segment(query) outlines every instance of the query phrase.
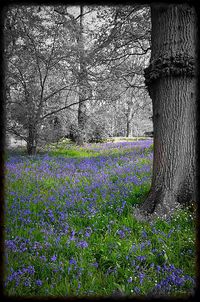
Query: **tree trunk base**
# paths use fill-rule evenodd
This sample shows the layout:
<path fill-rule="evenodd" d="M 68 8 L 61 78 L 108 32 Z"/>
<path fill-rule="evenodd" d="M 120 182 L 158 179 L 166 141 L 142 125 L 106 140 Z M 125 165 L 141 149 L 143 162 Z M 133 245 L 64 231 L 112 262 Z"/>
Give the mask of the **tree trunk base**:
<path fill-rule="evenodd" d="M 149 194 L 144 203 L 137 208 L 135 209 L 134 214 L 137 220 L 146 221 L 150 221 L 154 219 L 155 218 L 160 218 L 165 219 L 173 215 L 174 211 L 181 208 L 181 204 L 177 202 L 177 198 L 175 193 L 173 191 L 165 190 L 160 190 L 156 191 L 154 190 L 150 190 Z"/>
<path fill-rule="evenodd" d="M 27 146 L 27 151 L 28 155 L 36 155 L 36 146 Z"/>

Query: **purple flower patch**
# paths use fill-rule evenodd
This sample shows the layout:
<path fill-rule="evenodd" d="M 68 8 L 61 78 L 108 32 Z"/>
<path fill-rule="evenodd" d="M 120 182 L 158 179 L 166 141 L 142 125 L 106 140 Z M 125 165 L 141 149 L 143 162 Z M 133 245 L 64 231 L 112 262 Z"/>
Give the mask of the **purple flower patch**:
<path fill-rule="evenodd" d="M 87 248 L 88 247 L 88 243 L 85 241 L 80 241 L 75 245 L 78 247 L 83 248 Z"/>

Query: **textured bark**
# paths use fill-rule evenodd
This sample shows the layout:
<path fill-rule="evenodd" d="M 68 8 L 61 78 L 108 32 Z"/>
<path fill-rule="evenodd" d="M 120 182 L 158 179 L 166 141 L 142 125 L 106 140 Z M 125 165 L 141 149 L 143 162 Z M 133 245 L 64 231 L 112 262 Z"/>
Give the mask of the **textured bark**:
<path fill-rule="evenodd" d="M 145 71 L 146 82 L 153 104 L 154 146 L 153 175 L 151 188 L 147 198 L 141 207 L 142 212 L 151 213 L 155 212 L 159 215 L 163 215 L 171 213 L 180 204 L 186 204 L 194 199 L 195 183 L 195 144 L 196 108 L 196 79 L 194 66 L 190 64 L 190 70 L 188 71 L 189 62 L 195 62 L 196 56 L 196 18 L 194 9 L 184 4 L 179 5 L 159 6 L 153 5 L 151 9 L 152 15 L 152 50 L 150 64 L 150 68 Z M 162 64 L 163 57 L 165 60 L 163 66 L 157 68 L 158 64 Z M 166 72 L 162 71 L 166 68 Z"/>

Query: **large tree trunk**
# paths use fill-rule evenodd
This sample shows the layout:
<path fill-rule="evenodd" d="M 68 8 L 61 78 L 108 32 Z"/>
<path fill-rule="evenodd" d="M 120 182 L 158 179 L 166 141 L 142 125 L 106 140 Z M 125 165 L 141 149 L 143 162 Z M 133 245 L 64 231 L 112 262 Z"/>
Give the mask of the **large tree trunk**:
<path fill-rule="evenodd" d="M 196 51 L 196 16 L 194 8 L 186 4 L 178 5 L 152 5 L 151 9 L 152 19 L 152 50 L 150 63 L 149 67 L 145 70 L 145 79 L 153 104 L 154 146 L 153 173 L 151 189 L 147 198 L 141 207 L 142 212 L 149 213 L 156 213 L 159 215 L 167 215 L 172 212 L 180 204 L 187 204 L 194 198 L 195 184 L 195 144 L 196 108 L 196 73 L 195 69 Z"/>

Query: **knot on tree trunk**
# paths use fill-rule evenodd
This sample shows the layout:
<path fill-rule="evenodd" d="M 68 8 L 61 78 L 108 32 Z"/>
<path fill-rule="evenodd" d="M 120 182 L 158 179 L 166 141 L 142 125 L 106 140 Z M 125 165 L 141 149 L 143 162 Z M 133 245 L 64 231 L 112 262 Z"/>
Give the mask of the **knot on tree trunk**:
<path fill-rule="evenodd" d="M 176 56 L 172 56 L 168 57 L 167 56 L 161 57 L 152 61 L 149 66 L 145 69 L 144 68 L 145 83 L 148 88 L 150 88 L 151 84 L 156 80 L 161 77 L 174 76 L 183 76 L 192 77 L 196 76 L 196 72 L 195 59 L 194 57 L 191 57 L 186 54 L 177 54 Z"/>

